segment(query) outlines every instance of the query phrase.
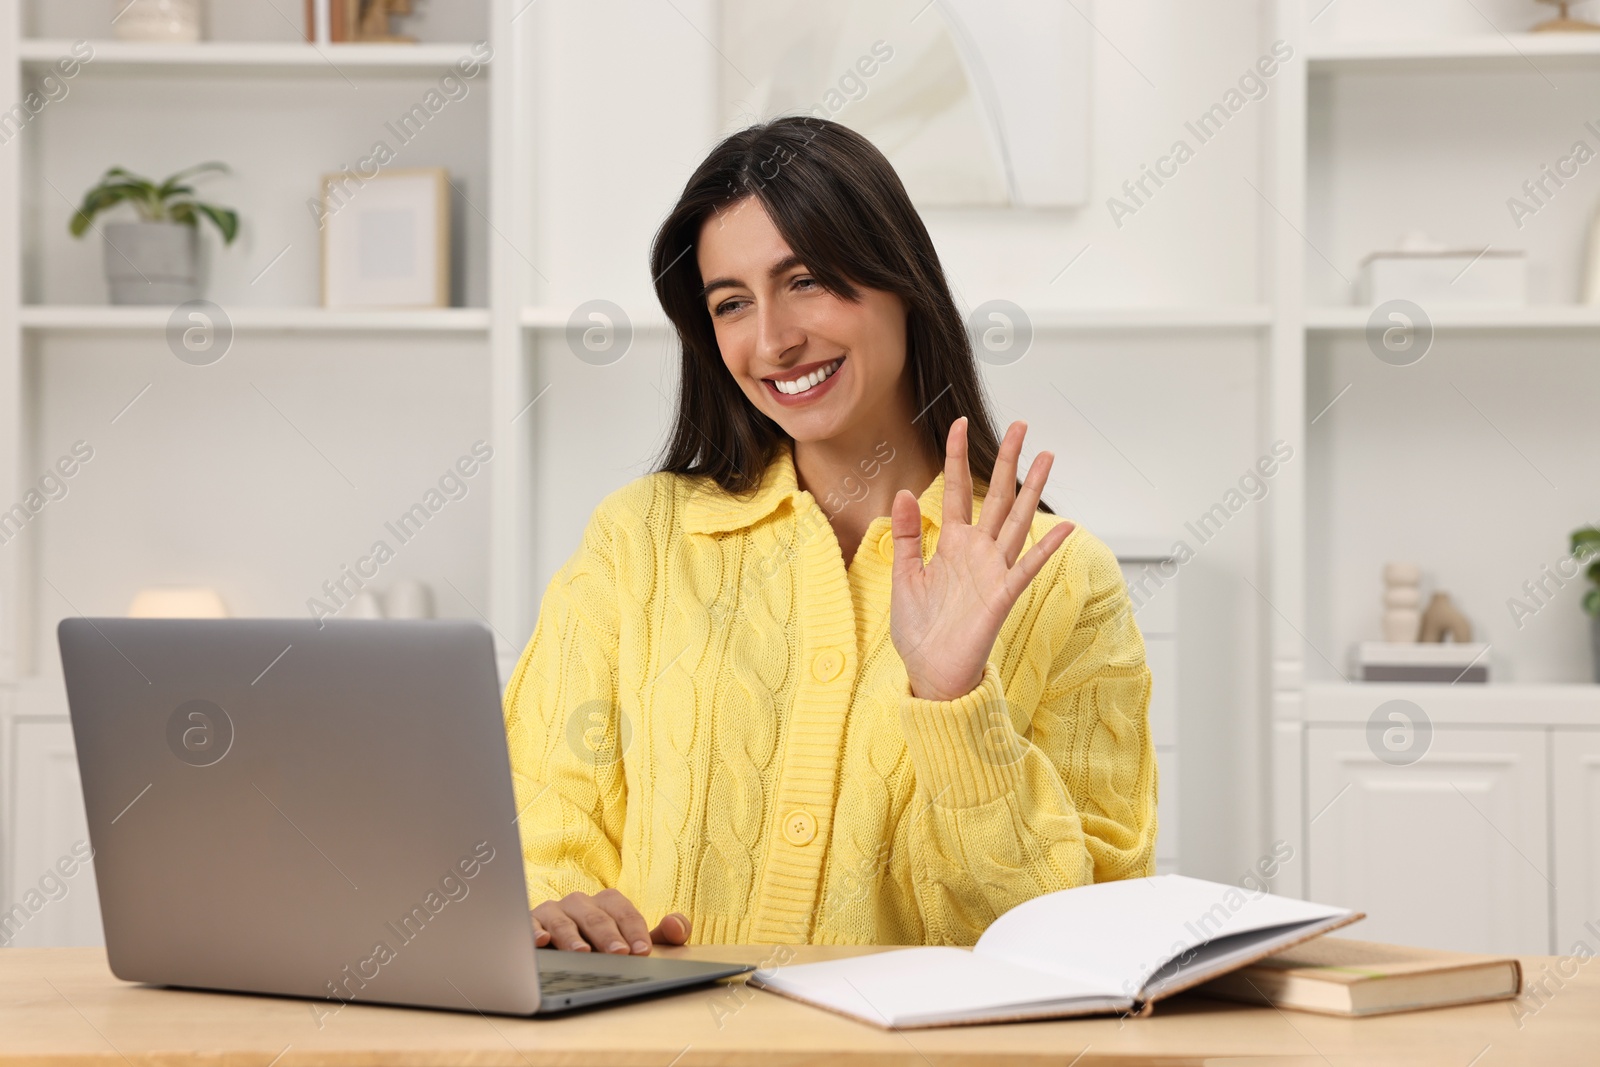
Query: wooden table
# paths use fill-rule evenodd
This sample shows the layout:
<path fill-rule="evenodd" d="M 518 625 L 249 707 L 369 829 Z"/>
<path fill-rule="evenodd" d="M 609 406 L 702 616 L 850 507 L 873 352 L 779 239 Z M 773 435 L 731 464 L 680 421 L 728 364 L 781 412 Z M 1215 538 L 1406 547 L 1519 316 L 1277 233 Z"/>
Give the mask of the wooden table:
<path fill-rule="evenodd" d="M 310 1001 L 169 990 L 123 983 L 111 976 L 100 948 L 20 949 L 0 949 L 0 1064 L 113 1067 L 277 1067 L 471 1064 L 475 1067 L 541 1067 L 546 1064 L 672 1067 L 737 1064 L 938 1067 L 982 1063 L 1091 1067 L 1096 1064 L 1236 1064 L 1332 1067 L 1425 1063 L 1457 1067 L 1600 1063 L 1600 962 L 1566 965 L 1576 977 L 1545 983 L 1549 996 L 1365 1019 L 1342 1019 L 1179 996 L 1147 1018 L 1112 1018 L 888 1032 L 734 982 L 580 1014 L 530 1019 L 351 1005 L 319 1025 Z M 668 955 L 771 963 L 770 946 L 669 949 Z M 794 950 L 798 963 L 872 950 L 799 946 Z M 1554 957 L 1523 960 L 1530 984 L 1556 966 Z"/>

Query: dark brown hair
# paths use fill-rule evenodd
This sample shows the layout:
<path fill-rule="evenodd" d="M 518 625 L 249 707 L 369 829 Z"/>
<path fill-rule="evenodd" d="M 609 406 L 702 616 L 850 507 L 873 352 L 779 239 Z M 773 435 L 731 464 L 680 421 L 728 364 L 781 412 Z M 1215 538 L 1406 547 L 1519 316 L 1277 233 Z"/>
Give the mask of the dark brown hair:
<path fill-rule="evenodd" d="M 753 406 L 724 366 L 703 296 L 696 247 L 704 222 L 714 214 L 750 196 L 758 199 L 789 246 L 821 285 L 844 299 L 857 300 L 861 287 L 894 293 L 906 305 L 907 364 L 921 439 L 934 462 L 942 462 L 949 428 L 957 417 L 968 416 L 969 463 L 975 484 L 985 485 L 996 461 L 999 441 L 971 349 L 969 338 L 927 231 L 891 164 L 865 137 L 836 122 L 808 116 L 783 117 L 733 134 L 717 145 L 690 178 L 676 205 L 658 230 L 650 257 L 657 295 L 681 342 L 681 366 L 677 415 L 658 470 L 710 477 L 730 493 L 747 493 L 759 484 L 763 471 L 789 439 L 780 426 Z"/>

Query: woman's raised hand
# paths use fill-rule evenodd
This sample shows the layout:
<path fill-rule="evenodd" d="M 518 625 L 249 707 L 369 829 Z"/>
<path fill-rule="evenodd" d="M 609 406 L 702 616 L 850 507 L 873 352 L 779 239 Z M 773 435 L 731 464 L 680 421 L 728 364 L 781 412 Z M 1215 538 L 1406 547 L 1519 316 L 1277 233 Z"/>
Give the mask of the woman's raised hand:
<path fill-rule="evenodd" d="M 617 890 L 609 888 L 592 895 L 576 891 L 558 900 L 547 901 L 532 910 L 536 946 L 576 951 L 595 951 L 622 954 L 649 954 L 652 944 L 681 945 L 687 942 L 691 927 L 689 920 L 679 912 L 670 913 L 652 930 L 632 902 Z"/>
<path fill-rule="evenodd" d="M 1074 529 L 1072 522 L 1058 522 L 1019 559 L 1054 458 L 1048 451 L 1036 456 L 1018 494 L 1016 476 L 1026 425 L 1014 421 L 1002 442 L 977 525 L 971 523 L 973 491 L 967 453 L 967 418 L 953 422 L 947 440 L 942 520 L 935 554 L 925 566 L 921 554 L 922 526 L 917 497 L 903 489 L 894 498 L 891 515 L 894 550 L 891 601 L 891 637 L 904 662 L 914 697 L 952 701 L 978 687 L 992 647 L 1013 605 L 1048 559 Z"/>

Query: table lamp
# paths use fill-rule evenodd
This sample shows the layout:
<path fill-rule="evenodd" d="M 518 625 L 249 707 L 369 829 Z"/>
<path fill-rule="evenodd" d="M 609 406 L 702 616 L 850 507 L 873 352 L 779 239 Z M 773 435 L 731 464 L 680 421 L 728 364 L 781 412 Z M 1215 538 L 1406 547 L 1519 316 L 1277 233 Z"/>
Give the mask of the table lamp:
<path fill-rule="evenodd" d="M 128 610 L 128 616 L 134 618 L 226 618 L 228 613 L 217 591 L 209 587 L 149 587 L 138 592 Z"/>
<path fill-rule="evenodd" d="M 1578 19 L 1571 18 L 1569 14 L 1570 0 L 1541 0 L 1541 2 L 1557 5 L 1559 9 L 1558 17 L 1539 24 L 1532 28 L 1534 32 L 1589 32 L 1600 31 L 1600 24 Z"/>

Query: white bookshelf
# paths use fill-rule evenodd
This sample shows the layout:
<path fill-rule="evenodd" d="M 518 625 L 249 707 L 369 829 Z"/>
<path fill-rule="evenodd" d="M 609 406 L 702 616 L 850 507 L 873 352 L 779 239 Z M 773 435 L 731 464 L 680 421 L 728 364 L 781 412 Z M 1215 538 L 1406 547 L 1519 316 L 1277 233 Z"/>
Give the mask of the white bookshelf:
<path fill-rule="evenodd" d="M 1306 685 L 1306 719 L 1309 724 L 1331 726 L 1364 726 L 1376 705 L 1392 700 L 1409 700 L 1424 708 L 1434 725 L 1503 728 L 1510 720 L 1520 727 L 1539 729 L 1562 727 L 1600 728 L 1600 685 L 1576 683 L 1532 684 L 1494 681 L 1479 684 L 1314 682 Z"/>
<path fill-rule="evenodd" d="M 408 332 L 486 334 L 491 320 L 487 308 L 462 308 L 399 310 L 332 309 L 316 307 L 245 307 L 230 308 L 227 315 L 234 328 L 266 332 L 354 332 L 385 333 Z M 18 322 L 24 331 L 39 333 L 113 333 L 129 331 L 160 331 L 167 327 L 172 312 L 167 308 L 90 305 L 33 305 L 20 308 Z"/>
<path fill-rule="evenodd" d="M 1600 306 L 1568 305 L 1536 305 L 1527 307 L 1490 308 L 1460 307 L 1435 307 L 1429 310 L 1430 321 L 1435 330 L 1517 332 L 1540 333 L 1558 331 L 1600 331 Z M 1367 326 L 1374 308 L 1353 306 L 1316 306 L 1306 308 L 1305 324 L 1307 330 L 1316 333 L 1337 334 L 1361 333 Z"/>
<path fill-rule="evenodd" d="M 1270 309 L 1264 305 L 1189 307 L 1156 306 L 1146 307 L 1035 307 L 1028 310 L 1035 330 L 1076 331 L 1262 331 L 1272 323 Z"/>
<path fill-rule="evenodd" d="M 210 77 L 234 73 L 249 74 L 276 72 L 295 77 L 335 76 L 347 68 L 370 74 L 402 74 L 448 68 L 469 52 L 471 42 L 406 45 L 362 44 L 325 44 L 282 42 L 202 42 L 191 44 L 136 43 L 113 40 L 88 40 L 94 56 L 82 66 L 89 75 L 117 74 L 121 76 L 140 71 Z M 73 53 L 76 42 L 66 39 L 25 39 L 18 43 L 18 56 L 25 70 L 42 69 Z"/>
<path fill-rule="evenodd" d="M 1272 323 L 1270 309 L 1263 304 L 1237 307 L 1071 307 L 1033 306 L 1026 310 L 1034 330 L 1066 332 L 1082 331 L 1139 332 L 1162 331 L 1263 331 Z M 533 306 L 522 309 L 521 324 L 529 329 L 554 330 L 566 328 L 570 314 L 569 309 Z M 650 313 L 631 320 L 635 328 L 661 330 L 670 326 L 657 307 L 650 307 Z"/>
<path fill-rule="evenodd" d="M 8 507 L 36 485 L 66 440 L 91 439 L 96 459 L 0 555 L 0 895 L 15 900 L 29 874 L 83 832 L 52 619 L 72 613 L 121 614 L 127 591 L 95 574 L 108 551 L 145 585 L 224 578 L 230 568 L 211 557 L 212 534 L 188 535 L 171 521 L 226 522 L 239 532 L 310 505 L 321 513 L 314 523 L 286 522 L 253 556 L 227 597 L 235 615 L 289 615 L 374 527 L 370 520 L 419 492 L 477 437 L 493 442 L 496 458 L 431 545 L 418 544 L 408 572 L 431 583 L 442 615 L 482 617 L 502 635 L 502 664 L 519 651 L 529 613 L 515 584 L 530 531 L 504 499 L 525 492 L 527 429 L 491 413 L 499 387 L 516 387 L 526 349 L 519 331 L 500 329 L 530 291 L 519 260 L 496 253 L 489 215 L 506 231 L 515 212 L 489 198 L 532 185 L 525 157 L 514 174 L 509 142 L 533 137 L 522 105 L 508 98 L 519 78 L 495 71 L 518 52 L 509 0 L 440 5 L 414 22 L 420 45 L 308 45 L 271 5 L 207 5 L 220 39 L 178 46 L 105 39 L 106 5 L 71 6 L 14 0 L 0 4 L 0 64 L 9 104 L 85 41 L 92 52 L 56 98 L 0 148 L 0 497 Z M 447 167 L 454 182 L 455 306 L 435 309 L 329 309 L 317 306 L 318 235 L 304 208 L 323 174 L 355 159 L 463 58 L 482 66 L 394 165 Z M 233 349 L 215 367 L 187 367 L 171 357 L 165 337 L 172 309 L 104 304 L 98 238 L 72 241 L 64 230 L 78 196 L 114 163 L 156 177 L 209 158 L 229 163 L 233 173 L 200 189 L 203 198 L 238 209 L 245 227 L 230 249 L 203 229 L 212 283 L 204 296 L 220 305 L 235 331 Z M 30 935 L 63 944 L 95 941 L 93 888 Z M 213 449 L 228 456 L 225 474 L 204 458 L 184 476 L 173 472 Z M 16 790 L 49 772 L 48 796 Z M 486 62 L 472 43 L 486 38 L 495 52 Z"/>
<path fill-rule="evenodd" d="M 1289 842 L 1306 862 L 1286 866 L 1279 888 L 1292 893 L 1360 898 L 1378 938 L 1409 928 L 1414 942 L 1488 951 L 1553 951 L 1564 928 L 1557 920 L 1593 899 L 1593 886 L 1550 879 L 1548 870 L 1590 865 L 1596 844 L 1558 827 L 1562 807 L 1579 808 L 1591 828 L 1593 802 L 1561 783 L 1559 752 L 1600 730 L 1600 686 L 1587 684 L 1586 627 L 1573 596 L 1547 608 L 1524 633 L 1507 625 L 1503 604 L 1521 591 L 1522 569 L 1561 555 L 1567 531 L 1581 523 L 1581 490 L 1546 437 L 1586 436 L 1562 397 L 1587 387 L 1600 309 L 1576 303 L 1594 187 L 1574 185 L 1521 230 L 1506 221 L 1504 204 L 1524 180 L 1585 132 L 1564 110 L 1548 107 L 1555 86 L 1585 98 L 1600 81 L 1600 34 L 1530 34 L 1503 25 L 1524 13 L 1477 9 L 1470 19 L 1498 18 L 1505 32 L 1444 33 L 1427 40 L 1379 37 L 1394 9 L 1353 3 L 1313 25 L 1324 4 L 1277 0 L 1270 37 L 1301 41 L 1304 61 L 1275 95 L 1269 182 L 1283 221 L 1274 236 L 1271 436 L 1305 442 L 1305 458 L 1270 501 L 1270 661 L 1271 837 Z M 1524 250 L 1530 265 L 1530 305 L 1522 307 L 1427 306 L 1434 345 L 1416 365 L 1386 366 L 1369 349 L 1370 308 L 1350 302 L 1361 258 L 1415 226 L 1448 243 Z M 1495 646 L 1489 685 L 1366 685 L 1337 679 L 1351 642 L 1376 638 L 1382 560 L 1412 558 L 1470 609 L 1480 636 Z M 1390 766 L 1378 755 L 1370 732 L 1391 700 L 1423 708 L 1434 746 L 1416 765 Z M 1495 502 L 1496 528 L 1471 532 L 1457 501 Z M 1342 13 L 1360 33 L 1324 37 Z M 1485 909 L 1521 914 L 1518 924 L 1482 920 Z M 1472 889 L 1442 896 L 1431 890 L 1440 881 Z M 1458 790 L 1481 801 L 1477 813 L 1458 799 Z M 1443 475 L 1451 488 L 1431 491 L 1434 475 Z"/>
<path fill-rule="evenodd" d="M 1306 52 L 1313 73 L 1360 71 L 1443 70 L 1481 70 L 1495 66 L 1517 65 L 1526 68 L 1531 60 L 1544 68 L 1586 65 L 1600 60 L 1600 34 L 1483 33 L 1434 39 L 1358 40 L 1315 43 Z"/>

